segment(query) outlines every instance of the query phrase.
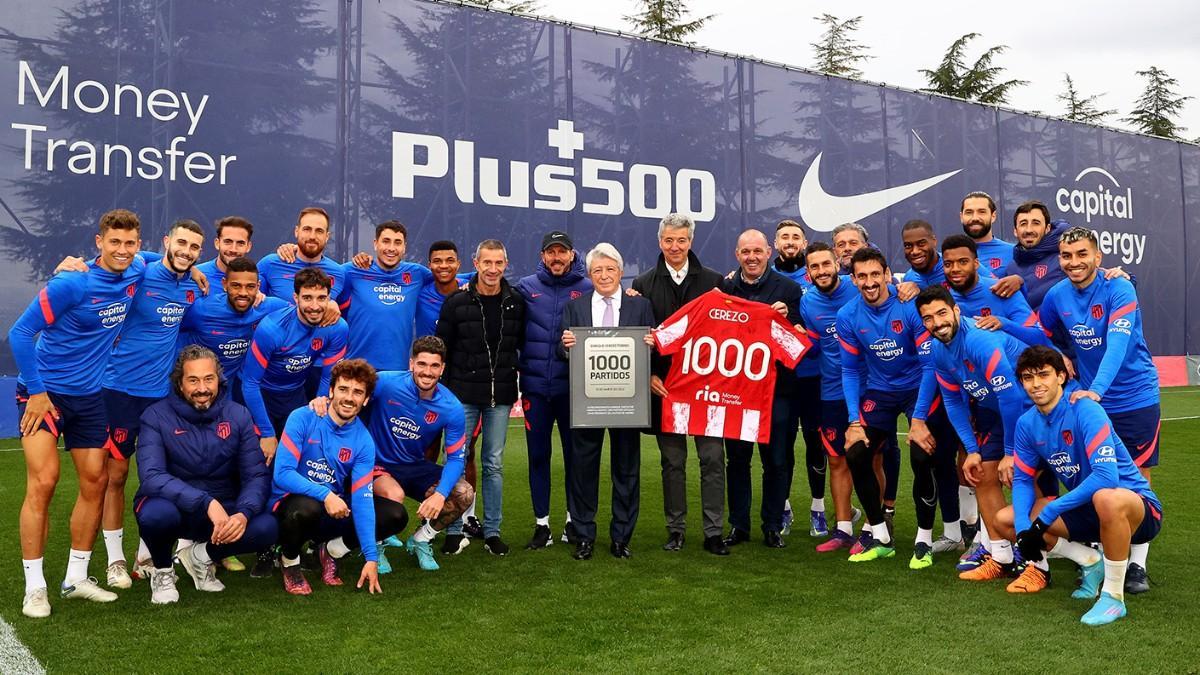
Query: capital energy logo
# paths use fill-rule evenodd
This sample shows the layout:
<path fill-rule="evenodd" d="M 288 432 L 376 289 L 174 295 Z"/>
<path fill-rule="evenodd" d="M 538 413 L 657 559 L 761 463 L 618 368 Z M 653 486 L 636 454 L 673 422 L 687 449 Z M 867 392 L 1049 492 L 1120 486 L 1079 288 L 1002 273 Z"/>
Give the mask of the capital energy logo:
<path fill-rule="evenodd" d="M 1072 187 L 1059 187 L 1055 194 L 1055 204 L 1061 212 L 1082 215 L 1085 223 L 1090 225 L 1093 219 L 1133 221 L 1134 215 L 1132 188 L 1122 185 L 1112 173 L 1102 167 L 1092 166 L 1084 169 L 1075 176 Z M 1145 254 L 1146 235 L 1127 232 L 1118 232 L 1096 229 L 1095 231 L 1102 254 L 1118 256 L 1124 264 L 1136 264 L 1141 262 Z"/>
<path fill-rule="evenodd" d="M 798 200 L 799 214 L 804 223 L 818 232 L 829 232 L 840 224 L 857 221 L 888 208 L 938 184 L 959 173 L 959 169 L 914 182 L 875 191 L 848 196 L 837 196 L 829 194 L 821 184 L 820 171 L 822 153 L 818 153 L 809 167 L 800 186 Z"/>

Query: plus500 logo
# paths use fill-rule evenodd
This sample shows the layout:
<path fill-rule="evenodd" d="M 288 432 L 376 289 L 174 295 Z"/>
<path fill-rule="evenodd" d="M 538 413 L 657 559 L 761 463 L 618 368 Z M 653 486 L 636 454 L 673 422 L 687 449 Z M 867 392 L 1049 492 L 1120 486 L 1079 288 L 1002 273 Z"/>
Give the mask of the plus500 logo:
<path fill-rule="evenodd" d="M 585 214 L 622 215 L 627 210 L 636 217 L 660 219 L 672 212 L 685 214 L 700 222 L 712 221 L 716 210 L 715 176 L 707 171 L 683 168 L 675 172 L 663 165 L 633 164 L 627 168 L 623 162 L 583 157 L 579 159 L 577 174 L 575 153 L 584 150 L 584 134 L 575 131 L 572 121 L 560 120 L 557 128 L 547 130 L 547 146 L 557 149 L 558 158 L 571 164 L 541 164 L 533 166 L 527 161 L 508 160 L 508 194 L 501 194 L 500 159 L 476 155 L 474 141 L 453 140 L 453 153 L 447 139 L 434 135 L 400 132 L 392 132 L 392 197 L 404 199 L 414 198 L 417 178 L 441 179 L 452 173 L 455 193 L 460 202 L 469 204 L 479 200 L 488 205 L 556 211 L 572 211 L 580 206 Z"/>

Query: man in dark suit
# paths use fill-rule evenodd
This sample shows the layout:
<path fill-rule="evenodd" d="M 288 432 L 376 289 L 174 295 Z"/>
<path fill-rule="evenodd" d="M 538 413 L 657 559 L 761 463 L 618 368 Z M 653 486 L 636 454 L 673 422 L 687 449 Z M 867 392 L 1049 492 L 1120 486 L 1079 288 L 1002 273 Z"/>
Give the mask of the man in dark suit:
<path fill-rule="evenodd" d="M 586 265 L 594 290 L 567 303 L 563 314 L 560 356 L 565 359 L 577 342 L 571 327 L 655 326 L 652 304 L 643 297 L 625 295 L 621 287 L 624 260 L 612 244 L 600 243 L 587 254 Z M 591 559 L 596 535 L 595 517 L 598 505 L 600 459 L 605 429 L 576 429 L 572 431 L 573 455 L 568 465 L 567 505 L 572 517 L 568 530 L 575 544 L 574 559 L 581 560 Z M 612 519 L 610 524 L 611 554 L 618 558 L 631 558 L 629 544 L 639 512 L 640 496 L 640 429 L 609 429 L 611 451 Z"/>

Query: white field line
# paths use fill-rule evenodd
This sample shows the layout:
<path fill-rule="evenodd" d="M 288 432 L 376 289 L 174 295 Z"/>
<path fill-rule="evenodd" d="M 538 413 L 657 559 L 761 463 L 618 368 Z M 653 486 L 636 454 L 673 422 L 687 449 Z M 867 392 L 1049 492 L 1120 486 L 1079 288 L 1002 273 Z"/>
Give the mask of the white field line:
<path fill-rule="evenodd" d="M 7 675 L 43 675 L 46 671 L 40 663 L 17 637 L 12 627 L 4 620 L 0 618 L 0 673 Z"/>

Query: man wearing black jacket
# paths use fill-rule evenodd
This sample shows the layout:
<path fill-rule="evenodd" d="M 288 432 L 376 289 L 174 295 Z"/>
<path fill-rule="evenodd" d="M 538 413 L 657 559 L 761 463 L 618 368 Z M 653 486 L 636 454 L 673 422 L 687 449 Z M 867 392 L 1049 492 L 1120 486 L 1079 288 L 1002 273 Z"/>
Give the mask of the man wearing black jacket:
<path fill-rule="evenodd" d="M 225 395 L 218 360 L 213 352 L 196 344 L 183 348 L 171 375 L 173 394 L 147 408 L 143 414 L 137 466 L 140 484 L 134 508 L 141 536 L 150 551 L 155 569 L 150 578 L 152 603 L 163 604 L 178 602 L 171 548 L 178 538 L 197 542 L 179 549 L 179 560 L 199 591 L 223 591 L 224 585 L 216 578 L 214 562 L 236 554 L 268 549 L 276 542 L 277 522 L 266 510 L 271 481 L 249 411 Z"/>
<path fill-rule="evenodd" d="M 766 546 L 779 549 L 785 545 L 781 535 L 784 506 L 788 496 L 795 460 L 793 443 L 795 429 L 789 434 L 788 425 L 798 415 L 789 408 L 797 404 L 795 393 L 796 379 L 792 370 L 776 365 L 774 400 L 763 403 L 772 407 L 770 439 L 766 445 L 760 444 L 759 451 L 763 474 L 762 481 L 761 525 Z M 757 230 L 748 230 L 739 235 L 735 252 L 740 268 L 731 277 L 722 281 L 721 290 L 733 296 L 770 305 L 786 317 L 789 323 L 798 325 L 801 288 L 797 283 L 772 269 L 770 265 L 771 249 L 765 234 Z M 750 465 L 753 452 L 753 443 L 726 438 L 727 476 L 731 530 L 724 543 L 730 546 L 749 540 L 751 493 Z"/>
<path fill-rule="evenodd" d="M 445 343 L 448 351 L 443 382 L 463 404 L 466 430 L 481 426 L 480 442 L 485 549 L 494 555 L 502 556 L 508 554 L 509 546 L 499 537 L 502 514 L 502 455 L 505 444 L 510 410 L 518 397 L 518 349 L 523 340 L 526 321 L 526 302 L 503 277 L 508 263 L 505 247 L 499 240 L 489 239 L 478 244 L 473 260 L 477 272 L 466 289 L 461 289 L 448 297 L 442 307 L 436 333 Z M 447 537 L 461 535 L 462 525 L 460 521 L 447 528 Z"/>
<path fill-rule="evenodd" d="M 670 214 L 660 222 L 658 233 L 661 254 L 655 267 L 633 280 L 632 288 L 651 302 L 656 323 L 662 323 L 684 305 L 719 285 L 721 281 L 720 273 L 704 267 L 690 250 L 696 224 L 686 215 Z M 663 382 L 670 368 L 671 358 L 653 354 L 652 359 L 652 420 L 661 454 L 664 506 L 668 538 L 663 550 L 678 551 L 683 547 L 687 508 L 686 485 L 687 436 L 661 431 L 661 397 L 667 395 Z M 701 497 L 705 549 L 717 555 L 729 555 L 723 542 L 725 474 L 723 442 L 718 438 L 693 436 L 700 462 Z"/>

